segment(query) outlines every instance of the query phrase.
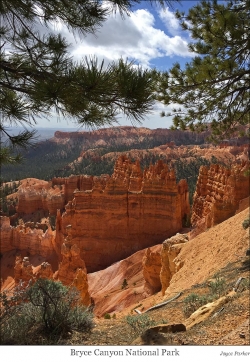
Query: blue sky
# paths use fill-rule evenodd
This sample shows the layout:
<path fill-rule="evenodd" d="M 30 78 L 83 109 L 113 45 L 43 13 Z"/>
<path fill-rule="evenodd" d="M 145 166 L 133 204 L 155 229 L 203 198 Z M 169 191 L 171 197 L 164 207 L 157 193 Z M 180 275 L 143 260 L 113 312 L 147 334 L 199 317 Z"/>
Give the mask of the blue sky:
<path fill-rule="evenodd" d="M 182 30 L 174 16 L 174 11 L 177 9 L 186 11 L 200 1 L 191 1 L 183 0 L 178 4 L 173 2 L 173 8 L 167 6 L 164 10 L 159 6 L 150 6 L 149 2 L 145 1 L 134 8 L 131 15 L 122 19 L 118 12 L 109 18 L 95 35 L 88 35 L 84 38 L 79 39 L 75 39 L 73 35 L 69 33 L 63 24 L 56 24 L 56 31 L 60 32 L 71 44 L 71 52 L 74 58 L 78 60 L 87 55 L 96 56 L 100 60 L 104 59 L 106 63 L 116 60 L 122 57 L 125 59 L 132 59 L 138 64 L 145 68 L 156 68 L 160 70 L 167 70 L 177 61 L 182 65 L 191 60 L 193 55 L 188 50 L 187 46 L 190 41 L 189 33 Z M 141 126 L 152 128 L 161 128 L 170 127 L 172 119 L 162 118 L 159 115 L 162 110 L 170 111 L 172 107 L 164 108 L 162 104 L 157 104 L 153 112 L 146 117 Z M 47 120 L 38 120 L 38 127 L 73 127 L 73 124 L 62 118 L 58 121 L 56 116 L 51 115 L 49 123 Z M 118 120 L 120 125 L 130 125 L 132 124 L 121 116 Z"/>

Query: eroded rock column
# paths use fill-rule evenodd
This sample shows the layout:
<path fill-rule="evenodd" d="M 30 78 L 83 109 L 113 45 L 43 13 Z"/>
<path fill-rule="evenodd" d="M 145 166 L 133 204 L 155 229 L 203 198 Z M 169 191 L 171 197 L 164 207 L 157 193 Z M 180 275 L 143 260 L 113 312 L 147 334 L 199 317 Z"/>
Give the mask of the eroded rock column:
<path fill-rule="evenodd" d="M 183 245 L 185 243 L 188 241 L 188 236 L 185 234 L 179 234 L 179 233 L 174 236 L 164 241 L 162 245 L 161 256 L 161 265 L 162 265 L 160 273 L 161 289 L 163 296 L 165 292 L 169 285 L 173 275 L 183 266 L 179 264 L 181 263 L 176 263 L 175 259 L 180 252 Z"/>

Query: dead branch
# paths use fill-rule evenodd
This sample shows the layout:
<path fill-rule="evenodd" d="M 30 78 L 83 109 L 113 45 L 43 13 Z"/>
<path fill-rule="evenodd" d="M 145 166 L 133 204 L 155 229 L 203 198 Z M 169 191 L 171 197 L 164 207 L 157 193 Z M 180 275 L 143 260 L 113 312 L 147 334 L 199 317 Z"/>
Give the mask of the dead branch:
<path fill-rule="evenodd" d="M 165 302 L 158 304 L 149 308 L 145 311 L 143 312 L 145 313 L 152 310 L 160 308 L 171 302 L 176 299 L 179 298 L 182 293 L 183 292 L 179 292 L 177 295 L 170 299 Z"/>
<path fill-rule="evenodd" d="M 242 282 L 242 280 L 246 278 L 242 277 L 240 277 L 237 281 L 233 289 L 233 291 L 235 291 L 236 292 L 239 287 L 241 282 Z"/>

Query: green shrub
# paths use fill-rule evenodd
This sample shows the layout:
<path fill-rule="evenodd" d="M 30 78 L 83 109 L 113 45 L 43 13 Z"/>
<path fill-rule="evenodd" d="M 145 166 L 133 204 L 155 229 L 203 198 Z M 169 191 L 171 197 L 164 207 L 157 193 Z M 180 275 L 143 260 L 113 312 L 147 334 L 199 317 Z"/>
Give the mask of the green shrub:
<path fill-rule="evenodd" d="M 244 229 L 247 229 L 250 225 L 250 218 L 249 217 L 243 221 L 242 225 Z"/>
<path fill-rule="evenodd" d="M 183 300 L 184 303 L 183 312 L 186 318 L 187 318 L 199 308 L 204 305 L 212 301 L 212 298 L 205 295 L 200 295 L 193 293 L 189 295 Z"/>
<path fill-rule="evenodd" d="M 157 321 L 152 319 L 146 314 L 139 314 L 141 315 L 136 315 L 132 316 L 130 315 L 126 316 L 125 320 L 132 328 L 135 336 L 136 335 L 137 336 L 142 334 L 145 330 L 153 326 L 160 324 L 165 324 L 168 322 L 164 320 L 159 320 Z"/>
<path fill-rule="evenodd" d="M 125 280 L 124 278 L 121 289 L 125 289 L 128 285 L 126 278 Z"/>
<path fill-rule="evenodd" d="M 246 290 L 249 290 L 250 288 L 250 278 L 244 278 L 241 282 L 238 289 L 238 292 L 242 292 Z"/>
<path fill-rule="evenodd" d="M 111 319 L 111 315 L 109 313 L 105 313 L 104 315 L 104 319 Z"/>
<path fill-rule="evenodd" d="M 224 278 L 220 278 L 218 276 L 214 282 L 210 282 L 210 284 L 209 286 L 211 290 L 211 294 L 217 296 L 215 297 L 219 297 L 225 294 L 227 290 L 226 280 Z"/>
<path fill-rule="evenodd" d="M 1 337 L 1 344 L 35 344 L 48 343 L 53 344 L 58 342 L 60 338 L 67 337 L 68 333 L 74 330 L 85 332 L 89 332 L 93 326 L 93 316 L 85 307 L 80 304 L 80 297 L 79 292 L 75 289 L 66 287 L 62 283 L 44 279 L 39 279 L 35 284 L 24 289 L 17 287 L 12 297 L 8 297 L 6 293 L 1 293 L 0 300 L 3 306 L 0 317 Z"/>
<path fill-rule="evenodd" d="M 139 334 L 143 333 L 144 330 L 156 324 L 155 323 L 147 314 L 143 314 L 134 316 L 128 315 L 126 318 L 126 322 L 132 327 L 134 332 L 137 334 Z"/>

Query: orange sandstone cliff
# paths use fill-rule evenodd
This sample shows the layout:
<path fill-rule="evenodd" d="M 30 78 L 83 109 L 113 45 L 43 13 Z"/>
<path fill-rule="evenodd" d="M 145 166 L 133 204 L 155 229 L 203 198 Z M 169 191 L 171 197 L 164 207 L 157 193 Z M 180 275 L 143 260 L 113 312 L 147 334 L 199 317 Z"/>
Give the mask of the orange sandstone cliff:
<path fill-rule="evenodd" d="M 183 219 L 189 212 L 188 189 L 186 181 L 182 180 L 178 185 L 176 182 L 174 170 L 169 170 L 167 165 L 160 161 L 142 172 L 139 162 L 133 162 L 125 156 L 120 156 L 116 162 L 113 175 L 110 177 L 106 175 L 91 179 L 92 185 L 82 177 L 73 177 L 77 183 L 73 200 L 66 205 L 66 210 L 61 219 L 57 215 L 57 232 L 66 235 L 66 225 L 72 225 L 72 242 L 77 245 L 81 252 L 81 257 L 85 261 L 88 272 L 93 272 L 104 268 L 119 260 L 123 259 L 139 250 L 161 242 L 181 229 Z M 57 240 L 63 240 L 57 234 Z M 86 190 L 87 183 L 91 188 Z"/>
<path fill-rule="evenodd" d="M 248 197 L 249 195 L 249 162 L 243 161 L 240 165 L 238 164 L 234 165 L 231 169 L 228 169 L 218 165 L 211 165 L 210 168 L 203 166 L 200 169 L 199 175 L 193 200 L 192 216 L 191 219 L 192 225 L 197 228 L 191 235 L 193 236 L 213 226 L 222 222 L 235 214 L 240 205 L 240 201 Z"/>
<path fill-rule="evenodd" d="M 72 225 L 72 242 L 80 251 L 80 257 L 85 262 L 88 272 L 93 272 L 104 268 L 119 260 L 123 259 L 137 251 L 151 246 L 161 242 L 181 229 L 183 219 L 190 213 L 187 182 L 183 180 L 176 184 L 174 171 L 161 161 L 142 171 L 139 162 L 133 162 L 125 156 L 120 156 L 116 163 L 113 176 L 105 175 L 97 177 L 83 175 L 73 176 L 63 179 L 57 178 L 50 182 L 34 179 L 23 180 L 19 192 L 18 216 L 25 216 L 24 220 L 36 213 L 56 215 L 55 230 L 45 224 L 34 222 L 23 222 L 19 220 L 19 225 L 15 227 L 10 224 L 10 219 L 4 215 L 0 217 L 1 246 L 1 254 L 15 250 L 22 253 L 22 257 L 38 255 L 42 257 L 52 265 L 55 272 L 63 258 L 61 248 L 67 234 L 66 229 L 68 225 Z M 65 208 L 65 212 L 61 216 L 61 211 Z"/>

